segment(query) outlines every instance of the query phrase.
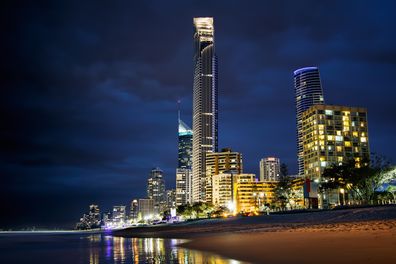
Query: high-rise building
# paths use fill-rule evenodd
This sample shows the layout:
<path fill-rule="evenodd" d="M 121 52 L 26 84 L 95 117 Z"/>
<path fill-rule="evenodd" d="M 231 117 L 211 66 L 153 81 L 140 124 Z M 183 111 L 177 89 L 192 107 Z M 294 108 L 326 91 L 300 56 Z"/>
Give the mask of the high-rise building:
<path fill-rule="evenodd" d="M 137 199 L 133 199 L 131 202 L 130 209 L 130 217 L 128 217 L 132 220 L 137 220 L 138 216 L 139 208 L 138 204 L 138 200 Z"/>
<path fill-rule="evenodd" d="M 178 126 L 178 168 L 185 169 L 191 169 L 192 167 L 192 152 L 193 132 L 190 127 L 189 127 L 180 119 L 180 115 L 179 113 Z"/>
<path fill-rule="evenodd" d="M 148 220 L 153 218 L 155 213 L 154 206 L 154 201 L 151 199 L 140 199 L 138 200 L 139 214 L 142 220 Z"/>
<path fill-rule="evenodd" d="M 260 160 L 260 181 L 279 181 L 280 177 L 280 162 L 279 158 L 273 157 L 267 157 Z"/>
<path fill-rule="evenodd" d="M 194 54 L 193 58 L 194 74 L 193 97 L 193 158 L 192 181 L 193 185 L 192 190 L 192 196 L 193 202 L 205 201 L 205 187 L 206 183 L 205 176 L 206 170 L 205 165 L 206 153 L 217 152 L 218 142 L 218 84 L 217 61 L 217 57 L 215 53 L 214 30 L 213 18 L 209 17 L 199 17 L 193 19 L 194 31 Z"/>
<path fill-rule="evenodd" d="M 155 213 L 160 213 L 165 209 L 166 205 L 166 197 L 165 182 L 163 178 L 163 172 L 160 168 L 156 167 L 158 168 L 153 168 L 150 173 L 148 180 L 147 193 L 148 198 L 153 200 Z"/>
<path fill-rule="evenodd" d="M 193 133 L 191 129 L 180 119 L 180 114 L 179 112 L 178 125 L 178 167 L 176 170 L 176 206 L 190 204 L 192 203 L 191 194 L 192 196 L 192 147 Z"/>
<path fill-rule="evenodd" d="M 317 67 L 306 67 L 294 71 L 294 82 L 295 94 L 296 106 L 297 140 L 298 173 L 300 175 L 304 175 L 303 143 L 302 134 L 302 113 L 314 105 L 320 105 L 324 104 L 323 90 L 322 88 L 319 70 Z"/>
<path fill-rule="evenodd" d="M 167 209 L 174 208 L 176 207 L 176 190 L 174 189 L 170 189 L 172 190 L 167 190 L 166 193 L 166 203 Z"/>
<path fill-rule="evenodd" d="M 126 218 L 126 207 L 124 206 L 113 206 L 112 221 L 115 224 L 123 224 L 125 222 Z"/>
<path fill-rule="evenodd" d="M 265 205 L 273 203 L 275 196 L 274 191 L 278 183 L 279 182 L 273 181 L 268 181 L 264 182 L 256 180 L 256 176 L 253 174 L 243 174 L 235 176 L 234 183 L 233 191 L 235 207 L 236 212 L 249 212 L 262 211 Z"/>
<path fill-rule="evenodd" d="M 303 113 L 302 118 L 303 158 L 304 156 L 304 171 L 305 177 L 313 180 L 320 179 L 322 173 L 325 168 L 333 164 L 339 164 L 353 158 L 356 162 L 356 166 L 360 166 L 362 161 L 366 158 L 369 158 L 369 145 L 368 134 L 367 111 L 365 108 L 325 105 L 315 105 Z"/>
<path fill-rule="evenodd" d="M 212 197 L 211 202 L 215 207 L 228 207 L 231 202 L 232 202 L 233 196 L 233 174 L 229 173 L 222 173 L 214 175 L 211 178 L 212 183 L 211 186 L 212 189 L 211 196 Z"/>
<path fill-rule="evenodd" d="M 212 195 L 213 188 L 212 187 L 212 176 L 224 173 L 237 174 L 241 174 L 243 170 L 242 154 L 238 152 L 234 152 L 229 148 L 225 148 L 220 152 L 207 153 L 206 158 L 206 202 L 210 203 L 214 203 Z"/>
<path fill-rule="evenodd" d="M 191 198 L 192 190 L 192 174 L 191 169 L 179 169 L 179 167 L 176 171 L 176 206 L 184 205 L 188 204 L 192 204 L 192 196 Z"/>

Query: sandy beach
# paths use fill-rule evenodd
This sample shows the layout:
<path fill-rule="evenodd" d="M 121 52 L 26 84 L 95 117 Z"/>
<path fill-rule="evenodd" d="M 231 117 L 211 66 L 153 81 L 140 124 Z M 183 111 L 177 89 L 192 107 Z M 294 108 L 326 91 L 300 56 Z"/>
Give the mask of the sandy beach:
<path fill-rule="evenodd" d="M 320 225 L 312 227 L 306 227 L 277 231 L 263 232 L 259 230 L 255 230 L 252 232 L 225 234 L 196 238 L 182 245 L 187 248 L 211 252 L 230 258 L 253 263 L 386 263 L 396 263 L 396 221 L 369 221 L 344 224 Z"/>
<path fill-rule="evenodd" d="M 301 213 L 291 214 L 266 215 L 255 217 L 244 217 L 224 219 L 210 219 L 183 223 L 175 225 L 135 228 L 113 232 L 115 236 L 137 237 L 186 238 L 190 241 L 179 246 L 186 248 L 210 252 L 230 258 L 253 263 L 379 263 L 383 262 L 396 263 L 396 206 L 385 206 Z"/>

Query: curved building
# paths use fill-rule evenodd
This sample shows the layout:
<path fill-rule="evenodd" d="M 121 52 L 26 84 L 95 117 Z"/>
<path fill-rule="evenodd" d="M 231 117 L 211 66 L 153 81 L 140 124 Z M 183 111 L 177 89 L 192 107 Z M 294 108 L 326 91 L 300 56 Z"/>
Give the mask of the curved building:
<path fill-rule="evenodd" d="M 316 105 L 324 105 L 323 91 L 321 83 L 319 69 L 316 67 L 305 67 L 294 71 L 294 80 L 295 94 L 296 106 L 297 140 L 298 169 L 298 174 L 303 176 L 304 172 L 303 146 L 302 129 L 302 115 L 304 111 L 308 110 L 311 106 Z"/>
<path fill-rule="evenodd" d="M 213 18 L 208 17 L 193 18 L 194 32 L 194 54 L 193 58 L 194 72 L 193 97 L 193 146 L 192 191 L 192 196 L 193 202 L 205 201 L 205 175 L 206 169 L 205 167 L 206 153 L 213 152 L 217 152 L 218 140 L 218 111 L 217 68 L 217 58 L 215 54 Z"/>

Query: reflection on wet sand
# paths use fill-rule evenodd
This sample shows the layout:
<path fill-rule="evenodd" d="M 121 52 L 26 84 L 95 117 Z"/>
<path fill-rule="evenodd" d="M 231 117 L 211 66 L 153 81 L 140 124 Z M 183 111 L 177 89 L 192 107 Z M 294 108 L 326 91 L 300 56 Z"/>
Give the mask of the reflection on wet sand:
<path fill-rule="evenodd" d="M 222 258 L 222 257 L 203 252 L 186 249 L 176 246 L 179 244 L 185 242 L 185 240 L 177 239 L 142 238 L 128 238 L 96 235 L 88 237 L 90 243 L 89 258 L 89 264 L 110 263 L 204 263 L 227 264 L 237 264 L 242 262 Z"/>

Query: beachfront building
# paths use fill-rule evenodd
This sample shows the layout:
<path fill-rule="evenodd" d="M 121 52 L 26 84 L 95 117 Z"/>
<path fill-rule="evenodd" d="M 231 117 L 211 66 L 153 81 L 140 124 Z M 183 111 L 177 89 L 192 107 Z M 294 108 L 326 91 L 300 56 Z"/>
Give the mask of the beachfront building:
<path fill-rule="evenodd" d="M 322 88 L 319 70 L 317 67 L 304 67 L 294 71 L 294 85 L 295 91 L 296 113 L 297 137 L 297 145 L 298 167 L 298 174 L 303 177 L 304 171 L 304 162 L 303 147 L 302 124 L 302 114 L 313 105 L 324 105 L 323 89 Z"/>
<path fill-rule="evenodd" d="M 134 221 L 138 219 L 138 214 L 139 210 L 138 201 L 137 199 L 133 199 L 131 202 L 130 206 L 130 210 L 129 219 L 132 221 Z"/>
<path fill-rule="evenodd" d="M 218 144 L 218 84 L 217 57 L 215 52 L 214 29 L 213 17 L 197 17 L 193 19 L 194 33 L 194 50 L 193 63 L 194 71 L 193 94 L 193 140 L 192 185 L 192 202 L 205 202 L 206 170 L 206 157 L 207 153 L 217 152 Z"/>
<path fill-rule="evenodd" d="M 211 177 L 212 183 L 211 185 L 212 189 L 212 203 L 214 207 L 229 207 L 233 200 L 233 174 L 227 173 L 222 173 L 214 175 Z"/>
<path fill-rule="evenodd" d="M 275 195 L 274 194 L 274 190 L 278 183 L 277 181 L 268 181 L 264 182 L 258 181 L 257 182 L 255 174 L 241 174 L 236 177 L 234 181 L 234 194 L 235 212 L 253 212 L 262 211 L 266 205 L 273 203 Z"/>
<path fill-rule="evenodd" d="M 302 119 L 304 170 L 305 177 L 314 180 L 320 180 L 323 170 L 333 164 L 339 164 L 355 158 L 357 168 L 359 167 L 364 158 L 369 158 L 369 143 L 368 134 L 367 111 L 365 108 L 343 106 L 323 105 L 315 105 L 302 114 Z"/>
<path fill-rule="evenodd" d="M 302 118 L 303 151 L 304 163 L 304 171 L 305 177 L 313 182 L 320 182 L 323 170 L 333 164 L 341 164 L 352 159 L 355 160 L 356 167 L 360 167 L 369 157 L 369 144 L 368 131 L 367 110 L 364 108 L 343 106 L 323 105 L 315 105 L 303 113 Z M 308 206 L 313 207 L 327 207 L 343 203 L 340 198 L 341 194 L 344 198 L 346 190 L 342 189 L 330 192 L 319 198 L 317 193 L 313 196 L 309 195 L 308 200 Z M 318 205 L 311 206 L 312 203 L 318 203 Z"/>
<path fill-rule="evenodd" d="M 179 168 L 176 171 L 176 206 L 191 204 L 192 204 L 192 173 L 191 169 L 187 169 Z"/>
<path fill-rule="evenodd" d="M 242 153 L 232 151 L 230 148 L 225 148 L 220 152 L 208 153 L 206 156 L 206 202 L 214 204 L 213 195 L 212 178 L 213 176 L 225 173 L 230 174 L 241 174 L 243 171 Z"/>
<path fill-rule="evenodd" d="M 147 196 L 148 198 L 153 200 L 155 213 L 160 214 L 166 207 L 166 196 L 165 183 L 163 177 L 163 172 L 160 168 L 156 167 L 151 170 L 147 183 Z"/>
<path fill-rule="evenodd" d="M 167 190 L 166 193 L 166 205 L 167 209 L 175 208 L 176 206 L 176 190 L 174 189 L 170 189 L 172 190 Z"/>
<path fill-rule="evenodd" d="M 276 157 L 267 157 L 260 160 L 260 181 L 279 181 L 280 177 L 280 159 Z"/>
<path fill-rule="evenodd" d="M 122 206 L 113 206 L 112 217 L 112 224 L 115 226 L 120 226 L 124 225 L 124 224 L 126 220 L 126 206 L 120 205 Z"/>
<path fill-rule="evenodd" d="M 155 215 L 154 206 L 154 200 L 152 199 L 140 199 L 138 200 L 139 216 L 139 220 L 145 220 L 145 221 L 153 219 L 154 215 Z"/>

